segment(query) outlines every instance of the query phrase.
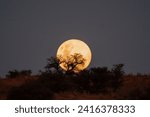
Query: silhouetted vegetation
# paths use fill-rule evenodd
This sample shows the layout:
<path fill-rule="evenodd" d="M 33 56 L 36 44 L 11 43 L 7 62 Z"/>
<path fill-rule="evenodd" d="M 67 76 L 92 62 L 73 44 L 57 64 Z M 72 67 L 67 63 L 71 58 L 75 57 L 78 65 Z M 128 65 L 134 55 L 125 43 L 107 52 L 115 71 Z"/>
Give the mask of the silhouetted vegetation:
<path fill-rule="evenodd" d="M 48 62 L 46 66 L 45 65 L 45 69 L 47 73 L 51 73 L 54 68 L 55 72 L 61 72 L 61 70 L 60 63 L 61 65 L 62 61 L 56 57 L 52 57 L 47 59 Z"/>
<path fill-rule="evenodd" d="M 53 57 L 49 59 L 44 71 L 40 71 L 40 74 L 37 76 L 31 76 L 31 71 L 29 70 L 25 70 L 19 71 L 15 70 L 13 71 L 9 71 L 8 75 L 7 76 L 8 79 L 4 79 L 0 80 L 0 92 L 1 96 L 5 95 L 4 97 L 8 99 L 150 99 L 150 75 L 145 75 L 139 74 L 135 75 L 129 74 L 130 75 L 125 75 L 123 68 L 124 65 L 122 64 L 113 65 L 113 69 L 109 69 L 106 67 L 97 67 L 91 68 L 88 70 L 83 70 L 79 72 L 74 72 L 75 68 L 76 65 L 82 63 L 80 62 L 84 59 L 79 59 L 79 61 L 74 65 L 73 65 L 69 62 L 66 63 L 69 68 L 66 69 L 70 72 L 69 73 L 60 68 L 60 64 L 63 63 L 61 60 L 62 59 L 54 58 Z M 8 89 L 5 92 L 7 92 L 7 95 L 4 93 L 4 87 Z M 77 55 L 76 57 L 82 58 L 81 56 Z M 0 100 L 4 98 L 0 97 Z M 77 58 L 72 58 L 75 59 Z"/>
<path fill-rule="evenodd" d="M 16 70 L 12 70 L 11 72 L 10 70 L 6 76 L 8 78 L 15 78 L 21 76 L 31 76 L 32 71 L 30 70 L 24 70 L 20 71 Z"/>
<path fill-rule="evenodd" d="M 114 65 L 111 71 L 112 71 L 113 75 L 111 78 L 111 83 L 113 86 L 113 90 L 117 90 L 122 84 L 123 79 L 122 78 L 124 74 L 124 69 L 123 71 L 124 64 L 116 64 L 118 65 Z"/>
<path fill-rule="evenodd" d="M 67 58 L 64 58 L 60 56 L 58 56 L 56 60 L 60 62 L 56 62 L 60 64 L 58 65 L 62 65 L 64 68 L 67 74 L 69 73 L 78 72 L 81 70 L 79 66 L 79 65 L 83 67 L 85 64 L 85 60 L 81 54 L 77 53 L 76 53 L 73 55 L 67 56 Z"/>

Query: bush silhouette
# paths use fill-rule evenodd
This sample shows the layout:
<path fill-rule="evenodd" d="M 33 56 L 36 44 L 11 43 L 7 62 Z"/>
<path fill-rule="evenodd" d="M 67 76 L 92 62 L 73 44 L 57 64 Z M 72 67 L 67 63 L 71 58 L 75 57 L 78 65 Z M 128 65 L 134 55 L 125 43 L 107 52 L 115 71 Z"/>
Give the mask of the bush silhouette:
<path fill-rule="evenodd" d="M 30 70 L 24 70 L 20 71 L 16 70 L 12 70 L 11 72 L 10 70 L 6 76 L 8 78 L 14 78 L 19 77 L 22 76 L 20 77 L 29 76 L 27 77 L 31 76 L 32 71 Z"/>
<path fill-rule="evenodd" d="M 124 64 L 117 64 L 115 65 L 114 65 L 111 71 L 113 75 L 111 78 L 111 84 L 113 88 L 114 91 L 118 89 L 122 84 L 122 80 L 123 81 L 122 77 L 124 74 L 124 69 L 123 71 Z"/>
<path fill-rule="evenodd" d="M 8 78 L 17 78 L 15 77 L 19 76 L 19 71 L 15 70 L 11 71 L 10 70 L 6 76 Z"/>
<path fill-rule="evenodd" d="M 109 81 L 111 76 L 112 77 L 110 74 L 110 72 L 107 67 L 102 67 L 104 68 L 97 67 L 99 68 L 91 68 L 90 72 L 91 71 L 92 82 L 93 84 L 93 88 L 92 88 L 94 93 L 102 92 L 106 92 L 106 90 L 109 86 Z"/>

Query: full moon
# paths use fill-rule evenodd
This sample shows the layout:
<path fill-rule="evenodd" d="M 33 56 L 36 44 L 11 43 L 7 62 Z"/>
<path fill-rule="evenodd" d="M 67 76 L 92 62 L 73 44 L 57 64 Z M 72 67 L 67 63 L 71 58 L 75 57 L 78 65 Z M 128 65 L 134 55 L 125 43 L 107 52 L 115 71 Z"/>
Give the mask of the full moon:
<path fill-rule="evenodd" d="M 80 40 L 76 39 L 72 39 L 68 40 L 62 43 L 59 47 L 57 51 L 56 57 L 59 58 L 61 55 L 61 57 L 63 60 L 68 61 L 68 58 L 72 57 L 73 55 L 77 54 L 81 55 L 84 60 L 84 63 L 79 63 L 81 64 L 76 65 L 76 69 L 77 67 L 78 71 L 85 70 L 83 69 L 87 68 L 91 61 L 92 55 L 91 51 L 88 45 L 84 42 Z M 67 71 L 67 68 L 65 64 L 64 63 L 60 63 L 60 67 L 64 70 Z"/>

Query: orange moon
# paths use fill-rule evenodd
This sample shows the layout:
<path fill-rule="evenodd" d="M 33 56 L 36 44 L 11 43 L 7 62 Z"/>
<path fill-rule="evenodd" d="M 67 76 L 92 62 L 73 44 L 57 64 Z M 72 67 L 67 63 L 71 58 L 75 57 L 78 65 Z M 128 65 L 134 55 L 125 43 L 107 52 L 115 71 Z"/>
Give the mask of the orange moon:
<path fill-rule="evenodd" d="M 62 43 L 59 47 L 57 51 L 56 57 L 57 57 L 61 56 L 64 60 L 68 59 L 66 58 L 77 53 L 81 55 L 82 55 L 82 56 L 85 61 L 84 60 L 84 65 L 82 64 L 77 65 L 78 70 L 83 70 L 88 67 L 88 66 L 90 63 L 92 58 L 92 54 L 90 49 L 88 45 L 84 42 L 80 40 L 76 39 L 72 39 L 68 40 Z M 66 71 L 68 69 L 63 65 L 65 64 L 60 64 L 60 67 Z"/>

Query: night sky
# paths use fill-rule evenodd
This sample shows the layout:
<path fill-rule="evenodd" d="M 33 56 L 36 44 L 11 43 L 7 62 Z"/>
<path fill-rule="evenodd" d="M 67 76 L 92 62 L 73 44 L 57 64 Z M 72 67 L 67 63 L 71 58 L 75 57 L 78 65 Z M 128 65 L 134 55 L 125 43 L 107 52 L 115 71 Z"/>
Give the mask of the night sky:
<path fill-rule="evenodd" d="M 82 40 L 86 42 L 90 47 L 93 54 L 92 62 L 89 67 L 101 67 L 106 66 L 109 68 L 111 68 L 113 64 L 117 64 L 121 63 L 125 64 L 125 72 L 128 73 L 150 73 L 150 0 L 0 0 L 0 76 L 5 75 L 9 70 L 13 70 L 15 69 L 19 70 L 30 69 L 35 73 L 36 73 L 45 66 L 47 62 L 46 59 L 52 56 L 55 56 L 57 49 L 62 42 L 68 39 L 73 38 L 77 38 Z"/>

